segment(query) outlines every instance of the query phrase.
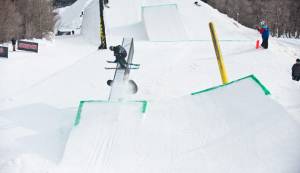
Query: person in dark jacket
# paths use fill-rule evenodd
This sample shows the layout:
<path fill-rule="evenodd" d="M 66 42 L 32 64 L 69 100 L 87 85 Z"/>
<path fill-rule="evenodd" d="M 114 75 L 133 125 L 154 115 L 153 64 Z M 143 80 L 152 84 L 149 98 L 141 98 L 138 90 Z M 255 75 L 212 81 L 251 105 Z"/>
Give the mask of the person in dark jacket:
<path fill-rule="evenodd" d="M 13 48 L 13 51 L 16 51 L 16 47 L 15 49 L 16 44 L 16 40 L 17 39 L 13 38 L 11 40 Z"/>
<path fill-rule="evenodd" d="M 300 59 L 296 59 L 296 63 L 292 66 L 292 78 L 293 80 L 298 81 L 300 80 Z"/>
<path fill-rule="evenodd" d="M 268 45 L 269 33 L 269 29 L 265 22 L 266 21 L 261 21 L 259 26 L 256 27 L 259 32 L 261 33 L 263 42 L 262 42 L 261 46 L 265 49 L 268 49 Z"/>
<path fill-rule="evenodd" d="M 114 62 L 119 63 L 121 67 L 121 68 L 125 68 L 127 67 L 127 63 L 125 59 L 127 55 L 127 50 L 126 52 L 125 48 L 120 45 L 116 45 L 118 46 L 110 46 L 109 49 L 114 52 L 114 54 L 115 58 L 116 58 Z"/>

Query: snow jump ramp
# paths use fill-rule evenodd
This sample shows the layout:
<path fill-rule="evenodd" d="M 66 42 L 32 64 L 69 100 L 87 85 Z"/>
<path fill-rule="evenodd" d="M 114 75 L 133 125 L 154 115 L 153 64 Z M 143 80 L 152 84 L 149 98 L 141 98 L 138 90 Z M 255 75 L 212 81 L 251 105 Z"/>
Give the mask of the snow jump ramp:
<path fill-rule="evenodd" d="M 187 40 L 187 35 L 180 17 L 177 6 L 176 4 L 162 4 L 164 5 L 143 6 L 142 9 L 142 19 L 144 23 L 147 35 L 150 41 L 180 41 Z"/>
<path fill-rule="evenodd" d="M 242 172 L 251 173 L 296 173 L 300 171 L 299 163 L 300 157 L 300 125 L 292 119 L 282 107 L 266 95 L 270 93 L 253 75 L 227 84 L 173 99 L 160 101 L 142 102 L 98 102 L 88 101 L 81 104 L 74 127 L 67 142 L 63 159 L 61 163 L 61 168 L 78 172 L 92 173 L 96 172 L 115 173 L 119 172 L 128 173 L 148 173 L 152 172 L 161 173 L 170 172 L 175 173 L 198 172 L 215 173 L 238 173 Z"/>
<path fill-rule="evenodd" d="M 120 5 L 116 4 L 114 6 L 113 11 L 108 11 L 105 23 L 106 23 L 106 29 L 108 35 L 113 34 L 114 36 L 118 36 L 122 35 L 125 37 L 129 37 L 134 36 L 141 40 L 146 39 L 152 41 L 180 41 L 189 40 L 180 17 L 180 15 L 176 4 L 169 4 L 155 5 L 141 6 L 136 0 L 132 3 L 135 5 L 126 5 L 125 9 L 117 7 Z M 98 21 L 100 20 L 99 13 L 99 1 L 93 0 L 87 6 L 84 10 L 84 14 L 82 22 L 81 33 L 84 37 L 92 43 L 98 44 L 100 35 L 99 36 L 100 25 Z M 120 19 L 120 14 L 124 14 L 126 16 L 122 22 L 116 19 Z M 122 9 L 122 11 L 115 11 L 119 9 Z M 141 15 L 137 14 L 139 11 Z M 131 21 L 126 23 L 125 21 Z M 128 2 L 129 4 L 133 2 Z M 125 3 L 126 1 L 121 3 Z M 128 9 L 128 11 L 124 10 Z"/>
<path fill-rule="evenodd" d="M 96 101 L 82 101 L 80 104 L 72 132 L 66 145 L 63 159 L 62 159 L 60 168 L 58 172 L 89 173 L 110 172 L 111 157 L 119 158 L 118 163 L 124 167 L 127 163 L 126 158 L 130 153 L 134 153 L 135 145 L 133 145 L 138 127 L 142 120 L 142 115 L 145 111 L 147 102 L 118 102 Z M 123 152 L 124 155 L 119 155 L 119 152 Z M 120 148 L 116 149 L 116 144 Z"/>

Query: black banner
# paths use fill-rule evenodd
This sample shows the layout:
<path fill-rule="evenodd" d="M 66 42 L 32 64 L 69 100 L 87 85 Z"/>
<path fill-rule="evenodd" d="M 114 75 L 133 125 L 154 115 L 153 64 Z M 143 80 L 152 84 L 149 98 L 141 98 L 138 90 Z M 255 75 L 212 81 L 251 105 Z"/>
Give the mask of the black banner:
<path fill-rule="evenodd" d="M 8 47 L 4 47 L 0 46 L 0 57 L 3 57 L 8 58 Z"/>
<path fill-rule="evenodd" d="M 38 43 L 23 41 L 18 41 L 18 50 L 23 50 L 27 51 L 38 52 Z"/>
<path fill-rule="evenodd" d="M 56 35 L 58 36 L 67 35 L 74 35 L 75 33 L 75 31 L 74 30 L 70 31 L 60 31 L 58 30 Z"/>

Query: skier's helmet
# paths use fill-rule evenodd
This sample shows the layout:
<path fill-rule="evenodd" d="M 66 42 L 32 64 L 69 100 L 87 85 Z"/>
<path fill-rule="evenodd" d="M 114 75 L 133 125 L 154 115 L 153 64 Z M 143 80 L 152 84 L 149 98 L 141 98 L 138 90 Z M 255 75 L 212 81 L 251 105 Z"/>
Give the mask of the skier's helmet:
<path fill-rule="evenodd" d="M 265 21 L 263 19 L 260 23 L 261 28 L 262 27 L 266 25 Z"/>
<path fill-rule="evenodd" d="M 296 62 L 299 63 L 300 63 L 300 59 L 296 59 Z"/>

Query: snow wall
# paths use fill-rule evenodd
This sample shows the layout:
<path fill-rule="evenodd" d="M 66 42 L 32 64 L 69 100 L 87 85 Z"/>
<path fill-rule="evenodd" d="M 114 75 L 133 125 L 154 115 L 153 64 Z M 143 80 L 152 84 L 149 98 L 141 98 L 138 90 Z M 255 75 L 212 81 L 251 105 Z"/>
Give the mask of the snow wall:
<path fill-rule="evenodd" d="M 296 173 L 300 171 L 299 163 L 300 155 L 300 125 L 290 117 L 282 107 L 267 96 L 268 90 L 253 76 L 249 76 L 226 85 L 212 88 L 201 92 L 196 92 L 191 95 L 169 100 L 145 102 L 97 102 L 89 101 L 81 103 L 74 128 L 70 135 L 61 164 L 61 170 L 66 171 L 93 173 L 99 172 L 112 173 L 116 172 L 133 173 L 148 173 L 152 172 L 161 173 L 169 172 L 178 173 L 192 172 L 197 173 L 201 172 L 212 173 L 226 172 L 235 173 L 243 172 L 250 173 L 282 173 Z"/>

